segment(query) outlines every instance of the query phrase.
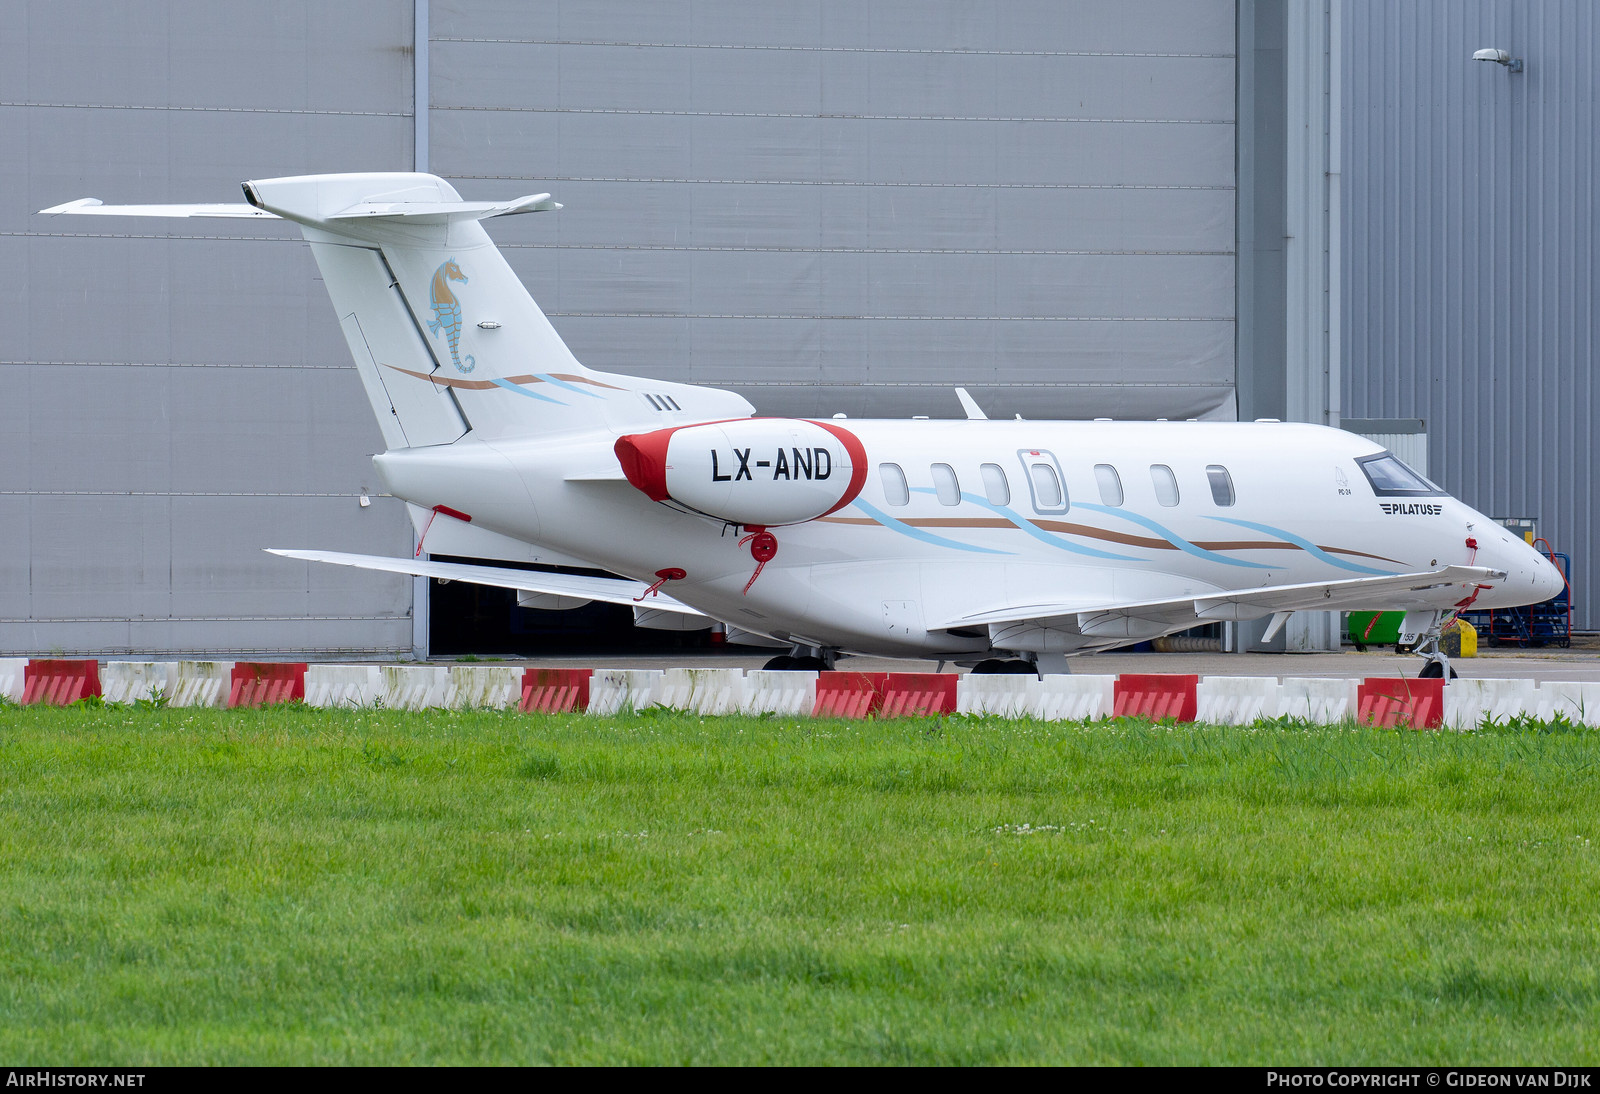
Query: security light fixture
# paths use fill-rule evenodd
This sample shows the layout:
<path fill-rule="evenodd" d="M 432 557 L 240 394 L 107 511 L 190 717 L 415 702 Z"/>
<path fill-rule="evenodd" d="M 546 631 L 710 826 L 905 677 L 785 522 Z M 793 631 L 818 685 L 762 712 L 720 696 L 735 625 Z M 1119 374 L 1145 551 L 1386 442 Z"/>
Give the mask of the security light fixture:
<path fill-rule="evenodd" d="M 1493 48 L 1486 48 L 1475 51 L 1473 55 L 1473 60 L 1492 62 L 1505 66 L 1511 73 L 1519 73 L 1523 71 L 1523 60 L 1519 58 L 1513 59 L 1506 50 Z"/>

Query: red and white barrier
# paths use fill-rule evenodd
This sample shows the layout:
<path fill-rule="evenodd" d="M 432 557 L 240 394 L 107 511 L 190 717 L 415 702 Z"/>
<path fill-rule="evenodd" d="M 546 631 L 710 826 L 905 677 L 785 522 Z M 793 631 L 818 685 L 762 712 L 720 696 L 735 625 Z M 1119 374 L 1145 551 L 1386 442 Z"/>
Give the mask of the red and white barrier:
<path fill-rule="evenodd" d="M 25 686 L 25 672 L 28 662 L 27 658 L 0 658 L 0 699 L 16 703 L 21 701 Z"/>
<path fill-rule="evenodd" d="M 877 711 L 881 703 L 886 673 L 870 673 L 839 671 L 825 671 L 818 674 L 815 703 L 812 712 L 815 717 L 848 718 L 862 718 Z"/>
<path fill-rule="evenodd" d="M 1386 728 L 1411 728 L 1420 729 L 1437 728 L 1443 724 L 1444 708 L 1444 681 L 1440 679 L 1367 678 L 1358 685 L 1358 705 L 1356 721 L 1360 724 Z"/>
<path fill-rule="evenodd" d="M 630 714 L 655 705 L 663 676 L 662 670 L 637 670 L 613 669 L 594 672 L 590 684 L 588 713 L 606 716 Z"/>
<path fill-rule="evenodd" d="M 448 669 L 443 666 L 415 665 L 394 665 L 381 667 L 383 689 L 381 697 L 382 705 L 388 709 L 419 710 L 445 707 L 449 698 L 450 682 Z"/>
<path fill-rule="evenodd" d="M 173 692 L 178 662 L 109 661 L 101 666 L 100 673 L 103 699 L 109 703 L 124 703 L 170 701 Z"/>
<path fill-rule="evenodd" d="M 665 669 L 659 688 L 657 703 L 668 708 L 704 715 L 714 715 L 739 713 L 743 701 L 744 679 L 742 670 L 735 668 Z"/>
<path fill-rule="evenodd" d="M 1036 702 L 1034 708 L 1034 716 L 1043 720 L 1085 722 L 1111 717 L 1115 707 L 1115 688 L 1117 677 L 1112 675 L 1047 675 L 1033 685 Z"/>
<path fill-rule="evenodd" d="M 101 695 L 98 662 L 93 660 L 39 659 L 29 661 L 25 669 L 22 703 L 64 706 L 80 700 Z"/>
<path fill-rule="evenodd" d="M 1220 725 L 1249 725 L 1258 721 L 1276 719 L 1278 713 L 1282 688 L 1276 677 L 1239 677 L 1207 676 L 1200 680 L 1196 689 L 1196 722 Z"/>
<path fill-rule="evenodd" d="M 1470 729 L 1520 718 L 1547 722 L 1555 718 L 1600 727 L 1600 682 L 1462 678 L 1446 685 L 1442 680 L 1195 676 L 1180 674 L 1070 675 L 1003 675 L 770 671 L 727 668 L 640 670 L 538 669 L 498 665 L 316 665 L 239 662 L 154 662 L 0 658 L 0 700 L 62 705 L 95 695 L 113 703 L 164 700 L 172 706 L 252 706 L 301 699 L 316 707 L 482 708 L 623 715 L 656 705 L 704 715 L 773 713 L 825 717 L 914 717 L 956 712 L 1019 719 L 1086 721 L 1118 715 L 1235 726 L 1276 719 L 1398 727 Z"/>
<path fill-rule="evenodd" d="M 1538 709 L 1538 692 L 1534 681 L 1522 679 L 1461 678 L 1451 682 L 1443 691 L 1443 724 L 1455 729 L 1474 729 L 1485 723 L 1505 723 L 1517 718 L 1529 716 Z"/>
<path fill-rule="evenodd" d="M 258 662 L 236 662 L 232 671 L 228 707 L 257 707 L 305 699 L 305 677 L 308 665 L 303 663 Z"/>
<path fill-rule="evenodd" d="M 305 680 L 306 705 L 320 708 L 361 708 L 376 707 L 381 701 L 383 690 L 382 674 L 378 666 L 314 664 L 308 667 Z"/>
<path fill-rule="evenodd" d="M 1171 719 L 1181 722 L 1194 722 L 1197 709 L 1196 697 L 1198 676 L 1189 674 L 1122 674 L 1117 679 L 1114 691 L 1115 699 L 1113 716 L 1147 718 L 1157 721 Z"/>
<path fill-rule="evenodd" d="M 746 714 L 775 714 L 809 716 L 815 705 L 818 672 L 814 671 L 776 670 L 752 670 L 745 673 L 741 711 Z"/>
<path fill-rule="evenodd" d="M 1543 683 L 1538 689 L 1536 717 L 1542 722 L 1549 722 L 1561 717 L 1570 722 L 1600 728 L 1600 682 L 1580 682 L 1552 681 Z"/>
<path fill-rule="evenodd" d="M 564 713 L 581 712 L 588 709 L 591 699 L 592 669 L 547 669 L 527 668 L 523 674 L 519 710 L 526 713 Z"/>
<path fill-rule="evenodd" d="M 957 682 L 957 713 L 1013 719 L 1035 717 L 1038 700 L 1037 688 L 1038 680 L 1034 675 L 1006 674 L 967 674 L 961 675 Z"/>
<path fill-rule="evenodd" d="M 519 666 L 499 666 L 455 665 L 448 668 L 449 686 L 445 699 L 445 706 L 458 709 L 502 709 L 521 704 L 524 670 Z"/>
<path fill-rule="evenodd" d="M 221 661 L 179 661 L 177 665 L 170 705 L 181 707 L 223 707 L 229 695 L 234 663 Z"/>
<path fill-rule="evenodd" d="M 1285 719 L 1320 724 L 1334 724 L 1354 720 L 1357 709 L 1359 680 L 1339 678 L 1307 678 L 1285 677 L 1280 687 L 1278 716 Z"/>

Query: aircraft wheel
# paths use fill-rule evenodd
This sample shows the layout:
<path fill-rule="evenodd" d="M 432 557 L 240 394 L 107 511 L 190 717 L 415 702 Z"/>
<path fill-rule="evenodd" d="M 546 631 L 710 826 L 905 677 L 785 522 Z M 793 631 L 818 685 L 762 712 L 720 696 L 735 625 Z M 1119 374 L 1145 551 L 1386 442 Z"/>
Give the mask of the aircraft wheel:
<path fill-rule="evenodd" d="M 987 659 L 980 662 L 972 668 L 971 672 L 975 674 L 994 674 L 1033 675 L 1037 672 L 1032 662 L 1021 659 Z"/>
<path fill-rule="evenodd" d="M 780 655 L 769 659 L 762 668 L 767 671 L 778 671 L 793 670 L 795 658 L 787 655 Z"/>
<path fill-rule="evenodd" d="M 1419 672 L 1419 679 L 1438 679 L 1443 678 L 1443 667 L 1441 663 L 1436 661 L 1429 661 Z M 1460 674 L 1452 667 L 1449 673 L 1449 679 L 1458 679 Z"/>
<path fill-rule="evenodd" d="M 817 657 L 804 656 L 789 658 L 790 664 L 786 668 L 796 671 L 828 671 L 828 666 L 824 659 Z"/>

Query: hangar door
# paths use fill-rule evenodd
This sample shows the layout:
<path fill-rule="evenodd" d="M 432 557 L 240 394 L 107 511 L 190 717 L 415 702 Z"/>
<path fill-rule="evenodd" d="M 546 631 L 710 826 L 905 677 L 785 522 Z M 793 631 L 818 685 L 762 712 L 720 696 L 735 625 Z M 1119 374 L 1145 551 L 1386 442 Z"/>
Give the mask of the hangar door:
<path fill-rule="evenodd" d="M 994 417 L 1233 417 L 1235 12 L 1234 0 L 797 2 L 788 4 L 622 0 L 612 4 L 434 5 L 428 45 L 432 103 L 428 164 L 471 197 L 548 188 L 567 207 L 555 217 L 513 218 L 490 228 L 576 355 L 589 366 L 738 388 L 764 413 L 958 416 L 952 385 L 966 385 Z"/>

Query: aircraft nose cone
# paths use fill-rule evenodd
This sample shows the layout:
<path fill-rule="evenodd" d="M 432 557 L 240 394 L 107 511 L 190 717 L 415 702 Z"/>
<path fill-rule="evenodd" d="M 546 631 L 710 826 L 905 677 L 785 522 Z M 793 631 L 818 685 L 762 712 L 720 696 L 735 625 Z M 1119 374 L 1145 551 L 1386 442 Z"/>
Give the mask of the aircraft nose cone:
<path fill-rule="evenodd" d="M 1532 577 L 1532 583 L 1539 601 L 1549 600 L 1561 593 L 1565 586 L 1565 582 L 1559 569 L 1550 560 L 1538 555 Z"/>

